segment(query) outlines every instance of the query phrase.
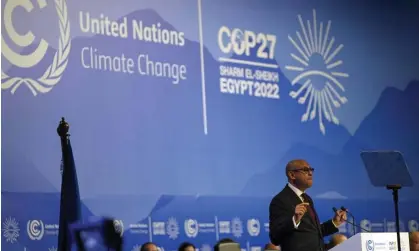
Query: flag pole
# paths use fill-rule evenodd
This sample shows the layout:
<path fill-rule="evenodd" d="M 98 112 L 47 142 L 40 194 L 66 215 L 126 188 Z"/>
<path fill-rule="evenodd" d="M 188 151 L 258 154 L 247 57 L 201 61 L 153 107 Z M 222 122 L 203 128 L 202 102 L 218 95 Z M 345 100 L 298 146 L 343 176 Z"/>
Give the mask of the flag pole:
<path fill-rule="evenodd" d="M 70 251 L 72 246 L 71 235 L 69 228 L 70 224 L 80 220 L 80 198 L 78 186 L 78 181 L 72 149 L 69 136 L 69 125 L 63 116 L 57 128 L 57 132 L 61 139 L 62 161 L 62 179 L 60 201 L 60 216 L 59 223 L 58 246 L 58 251 Z"/>
<path fill-rule="evenodd" d="M 61 147 L 64 154 L 64 151 L 67 144 L 66 141 L 69 135 L 68 133 L 69 129 L 69 124 L 66 122 L 64 117 L 62 117 L 60 122 L 57 128 L 57 132 L 61 139 Z"/>

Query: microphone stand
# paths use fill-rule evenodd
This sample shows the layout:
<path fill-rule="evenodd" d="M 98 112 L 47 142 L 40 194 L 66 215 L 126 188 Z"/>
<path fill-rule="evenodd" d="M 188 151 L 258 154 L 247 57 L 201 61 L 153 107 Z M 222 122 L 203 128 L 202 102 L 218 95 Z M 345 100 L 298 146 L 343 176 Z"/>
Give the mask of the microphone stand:
<path fill-rule="evenodd" d="M 355 227 L 357 227 L 366 232 L 371 232 L 371 231 L 361 227 L 362 226 L 360 226 L 349 221 L 346 220 L 344 221 L 350 224 Z"/>
<path fill-rule="evenodd" d="M 398 192 L 400 188 L 401 190 L 401 185 L 395 184 L 397 185 L 387 185 L 386 188 L 393 191 L 393 198 L 395 210 L 396 223 L 397 241 L 398 247 L 398 251 L 401 251 L 400 234 L 399 217 L 398 198 Z"/>
<path fill-rule="evenodd" d="M 370 232 L 370 231 L 358 225 L 353 222 L 352 222 L 345 220 L 345 222 L 346 222 L 352 225 L 352 226 L 360 228 L 360 229 L 365 231 L 366 232 Z M 342 208 L 340 209 L 349 213 L 347 210 L 347 209 L 341 209 L 344 208 L 345 207 L 340 207 Z M 333 206 L 333 210 L 336 214 L 337 209 L 334 207 Z M 353 218 L 354 219 L 353 215 L 350 212 L 350 214 Z"/>
<path fill-rule="evenodd" d="M 353 229 L 353 235 L 357 234 L 356 233 L 355 220 L 355 219 L 352 213 L 351 213 L 347 211 L 346 212 L 350 214 L 352 218 L 352 221 L 353 225 L 352 223 Z"/>
<path fill-rule="evenodd" d="M 354 235 L 356 234 L 356 230 L 355 219 L 354 215 L 350 212 L 344 207 L 342 205 L 341 210 L 343 210 L 352 217 L 353 234 Z M 346 222 L 348 222 L 347 220 Z"/>

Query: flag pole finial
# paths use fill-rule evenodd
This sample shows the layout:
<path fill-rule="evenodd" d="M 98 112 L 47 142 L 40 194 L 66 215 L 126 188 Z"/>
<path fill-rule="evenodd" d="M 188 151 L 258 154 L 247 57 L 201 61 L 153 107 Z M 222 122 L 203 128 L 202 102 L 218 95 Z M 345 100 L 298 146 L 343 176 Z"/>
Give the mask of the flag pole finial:
<path fill-rule="evenodd" d="M 64 117 L 62 117 L 60 122 L 57 128 L 57 132 L 60 137 L 62 138 L 66 138 L 68 135 L 69 128 L 69 124 L 66 122 Z"/>

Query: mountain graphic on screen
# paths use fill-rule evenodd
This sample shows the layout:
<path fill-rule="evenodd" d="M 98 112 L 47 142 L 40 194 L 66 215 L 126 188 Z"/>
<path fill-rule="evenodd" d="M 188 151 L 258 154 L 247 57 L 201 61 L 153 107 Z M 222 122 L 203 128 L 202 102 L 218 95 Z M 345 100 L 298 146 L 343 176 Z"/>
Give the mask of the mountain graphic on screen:
<path fill-rule="evenodd" d="M 284 176 L 284 169 L 288 160 L 304 155 L 315 169 L 315 184 L 309 191 L 314 194 L 323 194 L 330 191 L 335 191 L 344 197 L 355 198 L 377 198 L 392 199 L 391 194 L 384 188 L 375 188 L 370 184 L 366 170 L 360 156 L 360 152 L 364 150 L 396 150 L 402 152 L 406 161 L 415 185 L 410 188 L 404 188 L 399 197 L 406 199 L 412 199 L 417 198 L 417 189 L 419 182 L 419 169 L 417 164 L 419 160 L 416 150 L 419 146 L 419 134 L 417 130 L 419 126 L 419 103 L 417 99 L 419 95 L 419 80 L 410 82 L 404 91 L 393 88 L 387 88 L 382 94 L 376 106 L 364 120 L 355 134 L 348 142 L 340 153 L 336 155 L 326 153 L 316 148 L 301 144 L 296 145 L 281 158 L 276 165 L 266 172 L 258 174 L 248 181 L 242 192 L 243 195 L 255 195 L 276 194 L 285 184 L 286 180 L 279 178 Z"/>

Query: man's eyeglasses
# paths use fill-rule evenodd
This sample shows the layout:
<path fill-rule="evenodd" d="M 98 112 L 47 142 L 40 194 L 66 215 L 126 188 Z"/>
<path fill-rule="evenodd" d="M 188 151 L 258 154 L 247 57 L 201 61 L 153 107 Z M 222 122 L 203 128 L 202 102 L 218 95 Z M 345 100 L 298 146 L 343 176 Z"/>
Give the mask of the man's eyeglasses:
<path fill-rule="evenodd" d="M 299 171 L 304 173 L 307 174 L 310 172 L 312 173 L 314 172 L 314 168 L 302 168 L 298 169 L 291 170 L 293 171 L 297 171 L 297 172 Z"/>

